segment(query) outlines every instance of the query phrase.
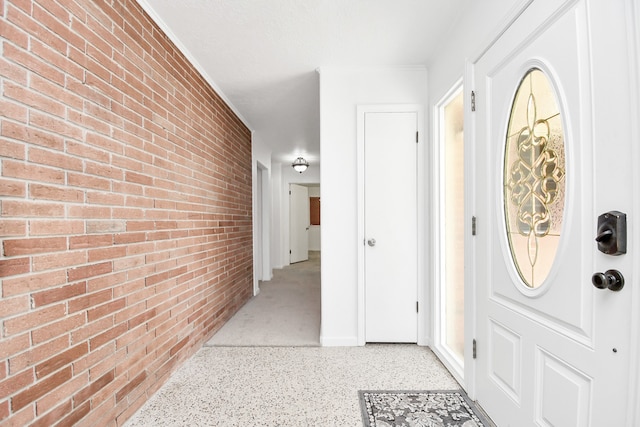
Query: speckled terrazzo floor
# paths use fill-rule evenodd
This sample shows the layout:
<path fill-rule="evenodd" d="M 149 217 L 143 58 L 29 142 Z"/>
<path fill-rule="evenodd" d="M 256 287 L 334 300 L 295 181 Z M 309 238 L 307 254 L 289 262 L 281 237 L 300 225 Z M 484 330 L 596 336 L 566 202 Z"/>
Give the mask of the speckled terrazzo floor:
<path fill-rule="evenodd" d="M 183 365 L 155 395 L 125 424 L 126 427 L 193 426 L 355 426 L 362 426 L 357 390 L 404 390 L 451 389 L 460 387 L 428 348 L 411 345 L 368 345 L 360 347 L 204 347 Z"/>

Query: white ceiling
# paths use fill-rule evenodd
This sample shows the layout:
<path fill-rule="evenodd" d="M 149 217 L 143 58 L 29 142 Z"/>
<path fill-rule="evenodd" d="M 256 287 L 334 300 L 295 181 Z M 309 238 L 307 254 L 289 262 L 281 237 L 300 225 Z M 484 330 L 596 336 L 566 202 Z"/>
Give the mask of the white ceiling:
<path fill-rule="evenodd" d="M 259 139 L 271 148 L 273 161 L 291 162 L 300 154 L 312 162 L 319 161 L 319 79 L 316 69 L 327 66 L 356 67 L 427 65 L 431 56 L 449 32 L 468 0 L 140 0 L 141 4 L 234 107 Z"/>

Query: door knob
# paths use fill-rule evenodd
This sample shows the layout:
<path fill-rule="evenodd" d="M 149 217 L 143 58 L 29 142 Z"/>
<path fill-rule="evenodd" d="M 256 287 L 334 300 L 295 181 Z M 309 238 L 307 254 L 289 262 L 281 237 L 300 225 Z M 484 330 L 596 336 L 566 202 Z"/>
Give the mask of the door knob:
<path fill-rule="evenodd" d="M 367 244 L 371 247 L 375 246 L 376 242 L 376 240 L 372 238 L 367 241 Z"/>
<path fill-rule="evenodd" d="M 618 291 L 622 289 L 624 285 L 624 279 L 623 274 L 616 270 L 609 270 L 604 273 L 594 273 L 592 277 L 592 283 L 596 288 L 601 289 L 608 289 L 612 291 Z"/>

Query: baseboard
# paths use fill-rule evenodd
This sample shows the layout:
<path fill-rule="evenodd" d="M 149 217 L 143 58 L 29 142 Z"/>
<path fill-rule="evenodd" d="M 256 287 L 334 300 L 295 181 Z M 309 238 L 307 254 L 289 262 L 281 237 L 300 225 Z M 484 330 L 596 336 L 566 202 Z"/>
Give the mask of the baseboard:
<path fill-rule="evenodd" d="M 326 347 L 351 347 L 358 346 L 358 341 L 357 337 L 327 337 L 321 336 L 320 339 L 321 346 Z"/>

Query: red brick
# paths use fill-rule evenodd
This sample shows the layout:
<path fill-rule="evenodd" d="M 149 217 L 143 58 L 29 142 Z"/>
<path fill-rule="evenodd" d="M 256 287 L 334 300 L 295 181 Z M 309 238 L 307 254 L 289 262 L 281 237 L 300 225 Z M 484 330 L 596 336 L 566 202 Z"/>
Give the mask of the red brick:
<path fill-rule="evenodd" d="M 127 329 L 126 322 L 121 324 L 117 325 L 110 329 L 98 335 L 90 340 L 90 346 L 92 351 L 107 343 L 107 342 L 115 340 L 119 336 L 124 333 Z"/>
<path fill-rule="evenodd" d="M 9 405 L 9 401 L 7 400 L 5 401 L 0 403 L 0 421 L 4 420 L 5 419 L 9 416 L 10 410 Z"/>
<path fill-rule="evenodd" d="M 82 129 L 77 126 L 73 126 L 68 120 L 58 119 L 51 116 L 32 111 L 30 113 L 29 124 L 37 128 L 51 132 L 58 135 L 77 140 L 81 140 L 83 135 Z M 67 115 L 72 111 L 74 110 L 68 110 Z"/>
<path fill-rule="evenodd" d="M 72 361 L 74 377 L 36 399 L 26 399 L 23 393 L 40 386 L 33 383 L 11 395 L 29 402 L 14 414 L 0 406 L 0 415 L 10 424 L 31 425 L 38 409 L 37 424 L 121 425 L 190 353 L 251 295 L 251 134 L 135 2 L 61 2 L 57 0 L 0 0 L 0 15 L 6 12 L 6 25 L 0 27 L 4 42 L 0 73 L 7 83 L 0 107 L 6 120 L 0 125 L 1 186 L 0 231 L 7 242 L 44 238 L 66 238 L 69 249 L 51 252 L 30 252 L 20 255 L 0 261 L 7 278 L 3 279 L 0 310 L 9 313 L 8 326 L 17 319 L 37 322 L 32 313 L 60 305 L 73 312 L 3 339 L 0 354 L 20 373 L 36 366 L 44 381 L 69 368 L 69 341 L 93 349 Z M 147 377 L 135 377 L 143 370 Z"/>
<path fill-rule="evenodd" d="M 66 282 L 66 274 L 64 270 L 56 271 L 36 274 L 32 274 L 28 276 L 3 280 L 2 292 L 3 292 L 2 296 L 7 297 L 35 291 L 57 286 Z"/>
<path fill-rule="evenodd" d="M 69 336 L 61 336 L 32 347 L 28 350 L 14 356 L 9 359 L 9 370 L 13 373 L 19 372 L 25 369 L 30 368 L 39 363 L 44 361 L 69 348 Z"/>
<path fill-rule="evenodd" d="M 187 336 L 181 340 L 175 345 L 171 348 L 170 352 L 170 356 L 174 356 L 176 354 L 189 342 L 189 337 Z"/>
<path fill-rule="evenodd" d="M 25 146 L 22 144 L 10 141 L 4 138 L 0 138 L 0 156 L 14 159 L 23 160 L 26 158 L 26 153 Z M 11 136 L 9 133 L 10 127 L 14 126 L 21 129 L 24 127 L 7 121 L 3 121 L 2 124 L 2 136 Z M 4 105 L 0 104 L 0 108 Z"/>
<path fill-rule="evenodd" d="M 82 356 L 88 353 L 88 344 L 85 340 L 85 342 L 71 348 L 58 355 L 39 364 L 35 368 L 36 378 L 41 379 L 67 365 L 69 365 Z"/>
<path fill-rule="evenodd" d="M 0 179 L 0 196 L 11 197 L 24 197 L 26 194 L 26 186 L 25 182 L 4 179 Z"/>
<path fill-rule="evenodd" d="M 146 240 L 146 233 L 125 233 L 121 234 L 114 234 L 114 244 L 128 244 L 133 243 L 142 242 Z"/>
<path fill-rule="evenodd" d="M 37 75 L 32 75 L 29 81 L 29 87 L 38 92 L 55 99 L 63 104 L 68 108 L 72 108 L 77 110 L 81 110 L 83 106 L 83 100 L 81 97 L 50 81 Z M 49 148 L 55 148 L 59 150 L 63 149 L 64 145 L 60 146 L 56 145 Z M 67 75 L 67 79 L 74 78 L 70 75 Z M 41 146 L 46 144 L 37 144 Z"/>
<path fill-rule="evenodd" d="M 56 203 L 48 203 L 25 201 L 3 200 L 1 205 L 2 209 L 2 216 L 9 217 L 63 217 L 65 214 L 65 209 L 64 205 Z"/>
<path fill-rule="evenodd" d="M 62 150 L 64 147 L 64 138 L 54 134 L 20 124 L 8 122 L 3 122 L 2 129 L 2 135 L 11 138 L 32 144 L 48 147 L 53 149 Z M 16 144 L 12 151 L 3 153 L 4 150 L 0 149 L 0 152 L 8 157 L 12 157 L 18 159 L 26 159 L 26 146 L 22 144 Z M 7 145 L 5 151 L 12 147 Z M 8 144 L 10 142 L 4 141 Z"/>
<path fill-rule="evenodd" d="M 62 317 L 66 314 L 66 308 L 64 304 L 60 304 L 49 307 L 35 310 L 26 314 L 20 316 L 5 320 L 4 323 L 5 336 L 15 335 L 21 332 L 29 330 Z"/>
<path fill-rule="evenodd" d="M 30 262 L 29 258 L 25 257 L 24 258 L 4 259 L 0 261 L 0 278 L 15 275 L 27 273 L 30 271 Z"/>
<path fill-rule="evenodd" d="M 65 235 L 80 234 L 84 233 L 84 221 L 76 220 L 56 220 L 51 219 L 47 220 L 30 220 L 29 223 L 30 236 L 53 235 Z"/>
<path fill-rule="evenodd" d="M 43 166 L 33 164 L 14 161 L 4 160 L 2 175 L 8 177 L 19 178 L 27 180 L 49 182 L 51 183 L 64 184 L 65 180 L 65 175 L 64 171 Z"/>
<path fill-rule="evenodd" d="M 67 316 L 62 319 L 32 330 L 31 335 L 34 346 L 35 345 L 45 342 L 54 338 L 69 336 L 71 331 L 75 330 L 86 324 L 86 317 L 84 313 L 78 313 L 76 314 Z"/>
<path fill-rule="evenodd" d="M 108 179 L 99 178 L 95 176 L 77 173 L 72 173 L 68 172 L 67 175 L 67 181 L 68 185 L 73 186 L 85 188 L 89 188 L 101 190 L 107 190 L 107 191 L 111 189 L 111 183 Z"/>
<path fill-rule="evenodd" d="M 33 370 L 27 370 L 15 375 L 11 376 L 4 380 L 0 382 L 0 399 L 3 399 L 20 390 L 28 386 L 34 382 L 34 377 Z"/>
<path fill-rule="evenodd" d="M 85 219 L 102 218 L 110 218 L 110 208 L 106 207 L 99 206 L 79 205 L 72 205 L 67 207 L 68 213 L 67 217 L 72 218 L 81 218 Z"/>
<path fill-rule="evenodd" d="M 88 321 L 91 322 L 100 318 L 106 316 L 115 312 L 125 307 L 126 305 L 126 300 L 127 299 L 123 298 L 118 299 L 93 309 L 88 310 L 87 315 Z"/>
<path fill-rule="evenodd" d="M 26 226 L 27 222 L 24 220 L 16 220 L 4 219 L 0 218 L 0 237 L 15 236 L 26 236 Z"/>
<path fill-rule="evenodd" d="M 114 247 L 88 250 L 88 262 L 95 262 L 110 259 L 120 258 L 126 256 L 126 247 L 122 246 L 116 246 Z"/>
<path fill-rule="evenodd" d="M 83 171 L 83 163 L 81 159 L 59 152 L 41 149 L 42 148 L 30 147 L 28 155 L 29 161 L 40 164 L 51 166 L 68 171 Z"/>
<path fill-rule="evenodd" d="M 91 406 L 89 400 L 76 409 L 69 415 L 58 423 L 56 426 L 71 426 L 76 425 L 76 423 L 89 414 L 91 410 Z"/>
<path fill-rule="evenodd" d="M 142 383 L 147 377 L 147 371 L 143 371 L 130 381 L 126 386 L 119 390 L 116 394 L 116 402 L 120 401 L 124 398 L 132 391 Z"/>
<path fill-rule="evenodd" d="M 112 262 L 105 262 L 103 263 L 95 264 L 76 268 L 67 270 L 68 278 L 69 281 L 76 281 L 100 275 L 112 272 Z"/>
<path fill-rule="evenodd" d="M 73 396 L 74 405 L 77 406 L 81 404 L 98 392 L 113 381 L 115 377 L 115 370 L 111 370 L 105 374 L 77 393 Z"/>
<path fill-rule="evenodd" d="M 49 427 L 55 424 L 59 420 L 71 412 L 73 407 L 71 399 L 68 399 L 45 415 L 38 418 L 30 427 Z"/>
<path fill-rule="evenodd" d="M 102 135 L 94 133 L 89 133 L 86 138 L 86 143 L 91 144 L 92 146 L 101 148 L 107 151 L 119 154 L 122 154 L 124 150 L 122 143 L 112 138 Z"/>
<path fill-rule="evenodd" d="M 64 74 L 40 59 L 22 49 L 19 48 L 9 43 L 3 43 L 4 51 L 4 57 L 8 60 L 24 67 L 58 84 L 63 85 L 64 83 Z"/>
<path fill-rule="evenodd" d="M 152 185 L 153 183 L 153 178 L 149 176 L 136 173 L 135 172 L 127 171 L 125 177 L 126 182 L 131 182 L 144 185 Z"/>
<path fill-rule="evenodd" d="M 99 305 L 112 299 L 113 290 L 109 289 L 89 294 L 69 301 L 68 304 L 69 313 L 73 313 L 82 310 Z"/>
<path fill-rule="evenodd" d="M 90 159 L 98 162 L 105 163 L 109 163 L 110 159 L 110 154 L 106 152 L 87 145 L 86 144 L 73 141 L 69 141 L 66 145 L 67 153 L 86 159 Z"/>
<path fill-rule="evenodd" d="M 106 246 L 111 246 L 113 243 L 113 235 L 109 234 L 103 235 L 91 235 L 73 236 L 69 238 L 69 249 L 80 249 L 97 247 Z"/>
<path fill-rule="evenodd" d="M 40 253 L 63 251 L 67 249 L 67 241 L 66 237 L 52 237 L 50 238 L 36 238 L 13 240 L 5 240 L 3 245 L 4 249 L 4 256 L 10 256 L 28 255 Z"/>
<path fill-rule="evenodd" d="M 121 232 L 125 231 L 126 227 L 126 222 L 121 220 L 105 220 L 101 221 L 86 221 L 86 230 L 87 234 L 93 234 L 114 233 Z"/>
<path fill-rule="evenodd" d="M 11 402 L 12 410 L 15 412 L 38 399 L 48 392 L 54 389 L 70 379 L 72 375 L 72 370 L 70 366 L 49 377 L 36 383 L 35 385 L 23 391 L 12 397 Z"/>
<path fill-rule="evenodd" d="M 86 291 L 86 282 L 79 282 L 74 284 L 64 286 L 35 293 L 31 296 L 33 301 L 34 307 L 38 307 L 69 299 L 84 294 Z"/>
<path fill-rule="evenodd" d="M 3 22 L 3 24 L 0 28 L 0 36 L 2 37 L 23 49 L 28 49 L 28 34 L 18 26 L 12 24 L 8 22 Z"/>
<path fill-rule="evenodd" d="M 64 105 L 54 100 L 22 86 L 14 84 L 10 82 L 6 82 L 5 81 L 3 95 L 9 98 L 33 108 L 60 117 L 64 117 L 66 109 Z"/>
<path fill-rule="evenodd" d="M 12 298 L 4 298 L 0 299 L 0 313 L 2 313 L 2 317 L 8 317 L 12 316 L 16 314 L 27 312 L 30 308 L 30 301 L 28 295 L 25 295 Z"/>
<path fill-rule="evenodd" d="M 7 425 L 12 426 L 20 426 L 20 427 L 29 425 L 33 421 L 35 417 L 35 405 L 30 405 L 15 413 L 13 413 L 8 421 Z"/>
<path fill-rule="evenodd" d="M 36 184 L 30 184 L 30 198 L 34 200 L 41 199 L 67 202 L 80 203 L 84 203 L 84 192 L 79 190 Z"/>
<path fill-rule="evenodd" d="M 87 263 L 87 256 L 86 251 L 67 251 L 63 253 L 52 253 L 50 254 L 33 256 L 32 261 L 32 269 L 34 272 L 75 266 Z"/>
<path fill-rule="evenodd" d="M 94 278 L 87 281 L 87 288 L 88 292 L 94 292 L 105 289 L 111 289 L 127 280 L 127 274 L 124 272 L 116 273 Z"/>
<path fill-rule="evenodd" d="M 2 345 L 0 345 L 0 359 L 5 359 L 12 355 L 14 355 L 28 349 L 31 344 L 29 339 L 29 335 L 30 334 L 26 333 L 21 335 L 13 337 L 7 338 L 2 339 Z"/>
<path fill-rule="evenodd" d="M 77 392 L 89 384 L 89 376 L 87 372 L 85 372 L 78 375 L 74 374 L 71 380 L 66 382 L 62 385 L 51 392 L 44 395 L 35 402 L 37 414 L 45 413 L 58 406 L 62 402 L 68 400 Z"/>

